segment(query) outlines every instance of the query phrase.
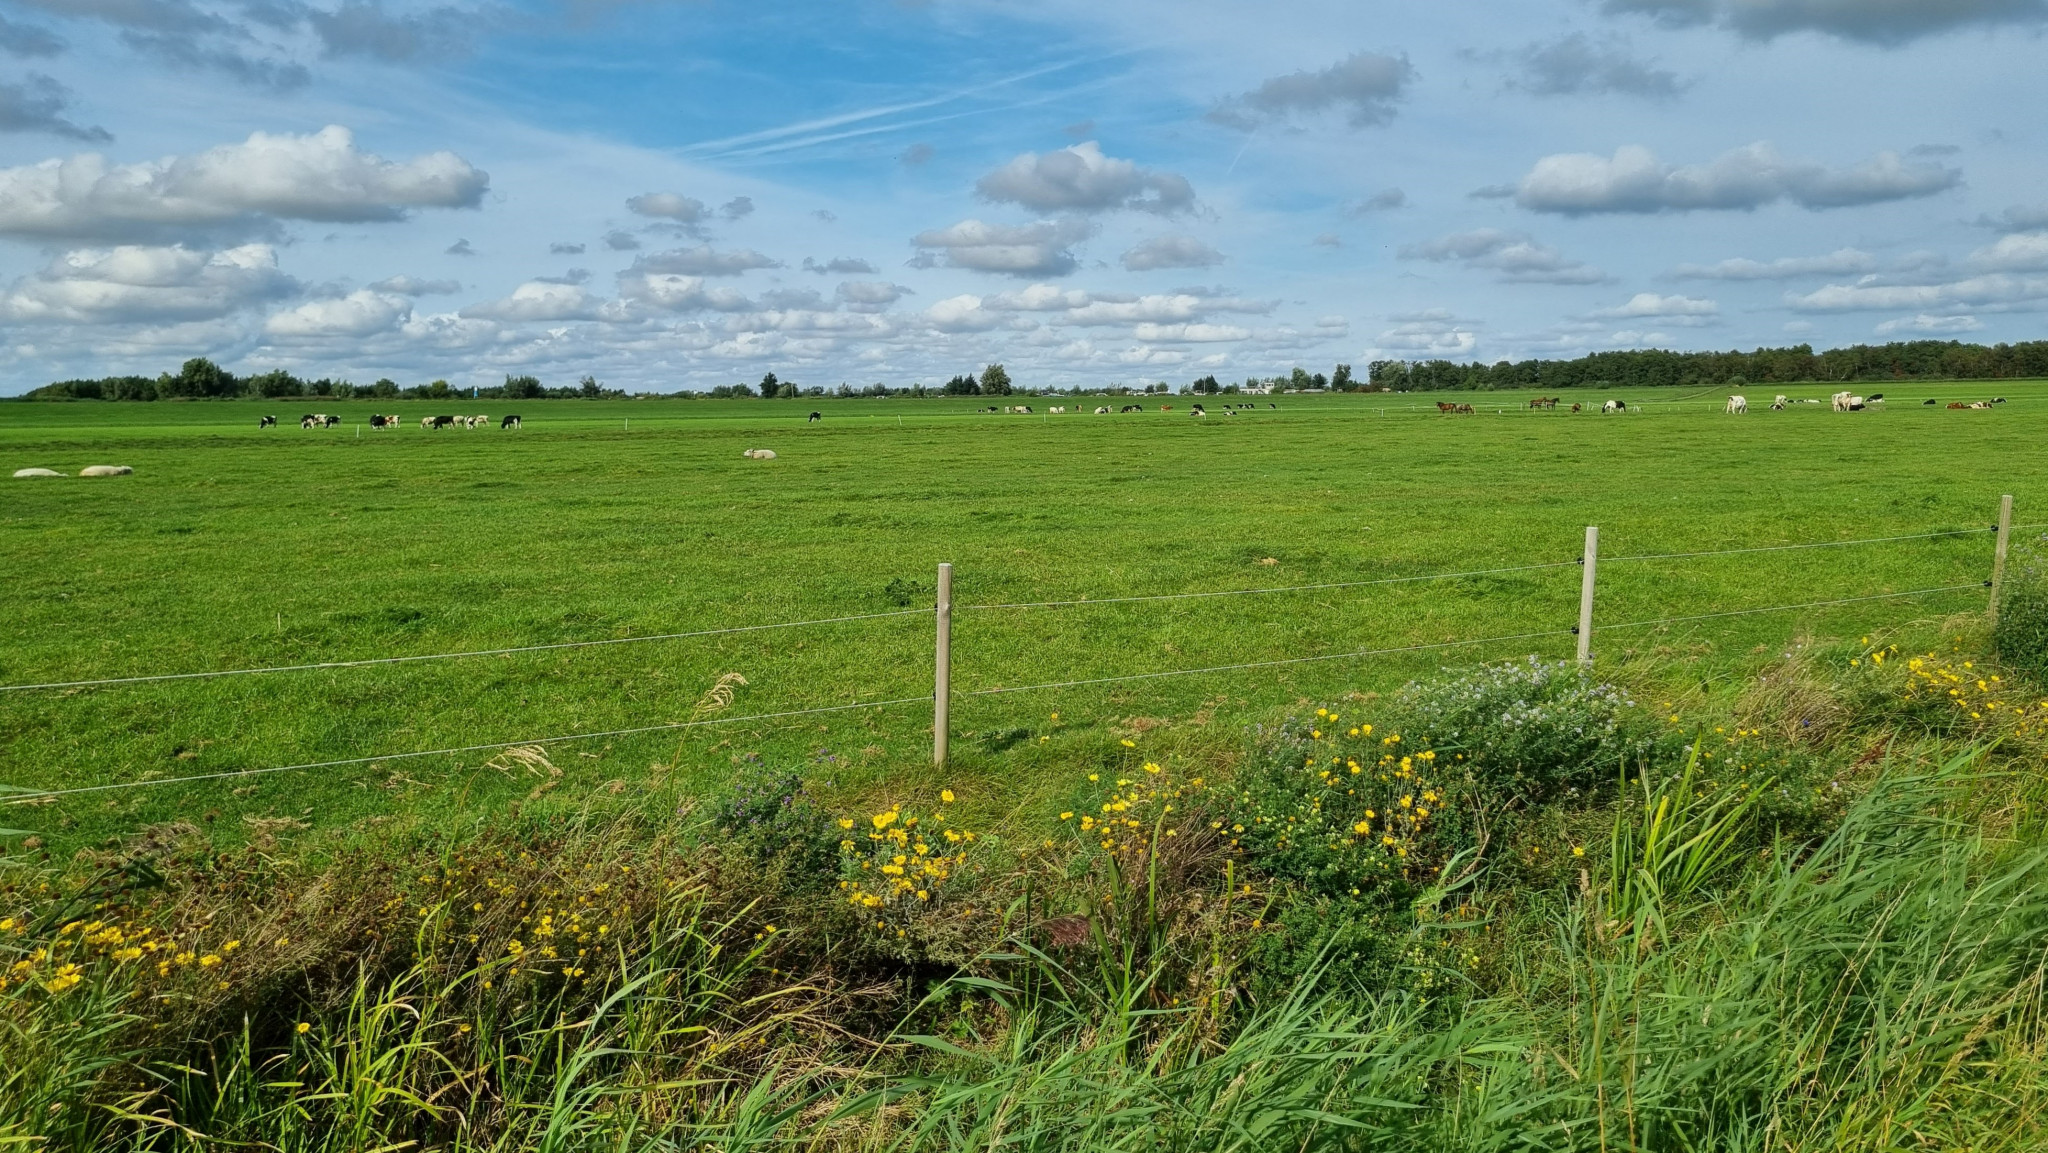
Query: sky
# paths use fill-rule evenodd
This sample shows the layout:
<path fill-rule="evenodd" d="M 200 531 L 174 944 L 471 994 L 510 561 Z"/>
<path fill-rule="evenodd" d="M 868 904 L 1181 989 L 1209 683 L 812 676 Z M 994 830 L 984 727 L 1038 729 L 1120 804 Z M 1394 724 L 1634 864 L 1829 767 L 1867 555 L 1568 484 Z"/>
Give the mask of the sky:
<path fill-rule="evenodd" d="M 2048 338 L 2048 0 L 1469 0 L 1458 5 L 1326 0 L 835 0 L 0 0 L 0 396 L 73 377 L 157 373 L 204 355 L 236 371 L 481 386 L 512 374 L 662 393 L 777 377 L 804 385 L 933 383 L 998 361 L 1027 388 L 1227 380 L 1386 359 L 1519 360 L 1631 348 L 1719 349 L 1937 338 L 1990 342 Z"/>

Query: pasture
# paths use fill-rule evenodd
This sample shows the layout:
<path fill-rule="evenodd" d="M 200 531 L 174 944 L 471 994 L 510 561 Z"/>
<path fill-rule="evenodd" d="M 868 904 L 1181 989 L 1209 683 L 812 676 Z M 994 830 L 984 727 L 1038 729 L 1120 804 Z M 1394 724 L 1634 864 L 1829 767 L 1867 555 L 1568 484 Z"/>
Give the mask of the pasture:
<path fill-rule="evenodd" d="M 1143 414 L 1094 416 L 1133 400 L 1020 398 L 1034 416 L 981 414 L 990 400 L 82 403 L 0 404 L 3 470 L 132 465 L 132 477 L 6 481 L 0 505 L 0 684 L 16 684 L 492 649 L 930 608 L 936 564 L 954 563 L 956 693 L 1545 632 L 1534 640 L 956 699 L 952 766 L 932 770 L 929 702 L 585 741 L 552 750 L 565 775 L 551 784 L 485 767 L 488 751 L 82 794 L 9 813 L 62 854 L 171 819 L 199 822 L 230 843 L 256 818 L 342 832 L 372 821 L 488 822 L 514 803 L 585 805 L 659 786 L 684 799 L 749 758 L 799 765 L 844 801 L 946 782 L 984 823 L 1056 809 L 1074 774 L 1125 739 L 1229 744 L 1297 703 L 1390 688 L 1439 665 L 1572 650 L 1583 526 L 1600 525 L 1603 558 L 1983 529 L 2010 492 L 2023 525 L 2048 520 L 2048 480 L 2036 464 L 2048 419 L 2048 387 L 2008 383 L 1901 386 L 1880 410 L 1833 414 L 1825 403 L 1767 412 L 1771 392 L 1826 399 L 1828 386 L 1748 388 L 1749 415 L 1724 415 L 1724 395 L 1567 394 L 1557 411 L 1528 412 L 1529 393 L 1457 394 L 1476 414 L 1439 416 L 1435 394 L 1263 397 L 1240 415 L 1186 413 L 1193 397 L 1148 398 Z M 82 689 L 0 692 L 0 785 L 69 789 L 929 695 L 932 619 L 922 612 L 842 624 L 444 661 Z M 1992 542 L 1981 533 L 1855 547 L 1602 564 L 1597 622 L 1608 625 L 1981 582 Z M 1706 692 L 1802 635 L 1847 636 L 1983 607 L 1979 591 L 1595 633 L 1603 664 L 1654 656 L 1676 687 Z M 976 606 L 1337 583 L 1553 563 L 1559 567 L 1434 581 L 1217 598 L 992 610 Z M 489 411 L 491 428 L 422 431 L 420 416 Z M 1624 416 L 1567 412 L 1615 396 L 1650 407 Z M 727 707 L 703 699 L 730 672 L 746 678 Z M 300 430 L 300 412 L 340 412 L 338 428 Z M 1987 412 L 1943 407 L 1998 394 L 2011 400 Z M 400 413 L 397 430 L 369 430 L 371 411 Z"/>

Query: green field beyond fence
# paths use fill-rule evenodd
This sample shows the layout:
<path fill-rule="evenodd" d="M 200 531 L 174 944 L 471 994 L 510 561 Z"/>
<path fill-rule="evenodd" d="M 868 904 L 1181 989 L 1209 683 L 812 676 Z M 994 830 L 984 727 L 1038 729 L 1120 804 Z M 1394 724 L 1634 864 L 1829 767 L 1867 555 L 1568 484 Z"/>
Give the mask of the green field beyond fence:
<path fill-rule="evenodd" d="M 933 571 L 955 564 L 953 769 L 987 821 L 1047 803 L 1067 749 L 1098 740 L 1110 718 L 1161 717 L 1231 731 L 1299 701 L 1391 687 L 1442 664 L 1572 651 L 1584 526 L 1600 525 L 1603 557 L 1661 556 L 1600 567 L 1599 626 L 1830 601 L 1855 603 L 1596 632 L 1599 659 L 1678 655 L 1710 682 L 1809 630 L 1839 634 L 1983 607 L 1998 496 L 2014 494 L 2021 525 L 2048 522 L 2048 387 L 2005 382 L 1901 386 L 1878 410 L 1836 415 L 1823 403 L 1767 412 L 1771 393 L 1748 390 L 1749 416 L 1724 416 L 1720 392 L 1684 400 L 1603 390 L 1531 413 L 1527 394 L 1485 393 L 1474 416 L 1439 416 L 1429 395 L 1208 397 L 1209 417 L 1190 417 L 1188 397 L 1147 398 L 1143 414 L 1093 415 L 1137 399 L 1014 398 L 1037 412 L 993 415 L 971 400 L 460 402 L 494 418 L 490 429 L 422 431 L 418 419 L 453 407 L 406 402 L 0 404 L 3 469 L 132 465 L 129 478 L 6 481 L 0 500 L 0 684 L 15 685 L 513 648 L 841 617 L 868 619 L 649 642 L 201 680 L 0 692 L 0 785 L 54 791 L 328 761 L 359 761 L 325 770 L 126 788 L 13 810 L 5 825 L 38 829 L 60 851 L 171 819 L 206 820 L 230 839 L 243 817 L 292 817 L 319 828 L 386 816 L 488 811 L 523 796 L 528 784 L 480 769 L 487 751 L 392 761 L 391 754 L 718 719 L 717 725 L 564 744 L 554 757 L 585 790 L 671 761 L 710 784 L 747 754 L 811 765 L 839 791 L 930 781 Z M 1529 635 L 1530 639 L 1025 692 L 987 690 Z M 1692 557 L 1671 554 L 1889 537 L 1888 543 Z M 730 718 L 898 699 L 912 703 L 734 724 Z M 1245 596 L 1075 602 L 1307 585 L 1354 585 Z M 1615 398 L 1652 403 L 1626 416 L 1565 411 Z M 703 698 L 729 672 L 747 681 L 719 712 Z M 300 430 L 301 410 L 341 414 L 335 429 Z M 372 409 L 401 416 L 395 432 L 366 428 Z M 1975 412 L 1943 405 L 1996 395 L 2010 402 Z M 1447 572 L 1480 576 L 1356 585 Z"/>

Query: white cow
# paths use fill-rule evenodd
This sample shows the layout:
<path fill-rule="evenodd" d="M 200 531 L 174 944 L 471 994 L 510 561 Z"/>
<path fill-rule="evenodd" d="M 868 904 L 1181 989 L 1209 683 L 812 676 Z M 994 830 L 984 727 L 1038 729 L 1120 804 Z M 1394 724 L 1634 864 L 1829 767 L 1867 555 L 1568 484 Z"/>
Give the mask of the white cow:
<path fill-rule="evenodd" d="M 1622 412 L 1626 412 L 1626 406 L 1624 402 L 1617 400 L 1609 400 L 1603 404 L 1602 409 L 1603 414 Z"/>
<path fill-rule="evenodd" d="M 1742 395 L 1730 395 L 1727 400 L 1725 410 L 1727 414 L 1747 414 L 1747 406 L 1746 397 Z"/>
<path fill-rule="evenodd" d="M 1788 399 L 1785 395 L 1780 394 L 1775 397 L 1771 406 L 1773 410 L 1781 411 L 1785 409 L 1788 403 Z"/>
<path fill-rule="evenodd" d="M 1106 407 L 1098 407 L 1094 410 L 1094 414 L 1099 415 L 1107 414 L 1111 411 Z"/>
<path fill-rule="evenodd" d="M 1860 398 L 1853 397 L 1851 393 L 1844 391 L 1835 393 L 1831 397 L 1832 410 L 1836 412 L 1851 412 L 1853 407 L 1860 407 Z"/>

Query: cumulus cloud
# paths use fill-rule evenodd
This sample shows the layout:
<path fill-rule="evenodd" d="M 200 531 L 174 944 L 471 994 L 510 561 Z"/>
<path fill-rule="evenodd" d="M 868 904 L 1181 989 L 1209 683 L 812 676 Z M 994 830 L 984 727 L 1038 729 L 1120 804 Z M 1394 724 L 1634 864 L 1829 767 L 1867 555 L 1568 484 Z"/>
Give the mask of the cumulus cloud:
<path fill-rule="evenodd" d="M 1077 326 L 1112 326 L 1146 324 L 1184 324 L 1201 321 L 1213 313 L 1263 314 L 1271 311 L 1273 303 L 1208 293 L 1205 289 L 1146 295 L 1093 293 L 1078 289 L 1064 289 L 1048 284 L 1036 284 L 1017 292 L 1005 293 L 981 300 L 979 307 L 995 312 L 1030 313 L 1045 316 L 1047 323 Z"/>
<path fill-rule="evenodd" d="M 1991 245 L 1977 250 L 1969 256 L 1971 266 L 1987 270 L 2012 272 L 2033 271 L 2048 271 L 2048 232 L 2010 233 Z"/>
<path fill-rule="evenodd" d="M 1041 154 L 1026 152 L 981 178 L 975 188 L 988 201 L 1015 203 L 1038 213 L 1097 212 L 1126 208 L 1169 215 L 1189 209 L 1194 204 L 1194 192 L 1187 179 L 1177 174 L 1142 168 L 1133 161 L 1106 156 L 1095 141 Z"/>
<path fill-rule="evenodd" d="M 1129 271 L 1147 271 L 1160 269 L 1209 267 L 1221 263 L 1226 258 L 1211 246 L 1190 236 L 1163 235 L 1145 240 L 1122 254 L 1119 261 Z"/>
<path fill-rule="evenodd" d="M 722 217 L 728 221 L 737 221 L 755 212 L 755 205 L 749 196 L 737 196 L 720 207 L 719 212 Z"/>
<path fill-rule="evenodd" d="M 1880 336 L 1901 336 L 1950 335 L 1981 330 L 1985 325 L 1975 317 L 1967 315 L 1938 316 L 1923 313 L 1914 316 L 1892 319 L 1876 325 L 1873 331 Z"/>
<path fill-rule="evenodd" d="M 705 205 L 696 199 L 670 192 L 654 192 L 631 197 L 625 202 L 628 210 L 638 215 L 669 220 L 684 224 L 695 224 L 703 220 L 706 214 Z"/>
<path fill-rule="evenodd" d="M 0 132 L 27 132 L 46 133 L 79 140 L 104 142 L 113 139 L 103 128 L 82 126 L 62 116 L 70 103 L 71 91 L 51 77 L 29 72 L 20 83 L 0 82 Z"/>
<path fill-rule="evenodd" d="M 411 315 L 411 304 L 405 297 L 368 290 L 358 290 L 344 297 L 311 301 L 268 317 L 262 329 L 267 337 L 284 340 L 313 340 L 329 338 L 362 338 L 391 330 Z"/>
<path fill-rule="evenodd" d="M 254 243 L 215 253 L 183 247 L 124 246 L 69 251 L 36 274 L 16 282 L 0 300 L 0 318 L 17 323 L 119 324 L 151 322 L 211 320 L 296 291 L 297 284 L 279 270 L 272 246 Z"/>
<path fill-rule="evenodd" d="M 1923 284 L 1883 284 L 1868 278 L 1855 284 L 1831 284 L 1806 294 L 1787 294 L 1786 304 L 1801 312 L 1904 311 L 1951 313 L 1967 310 L 2004 310 L 2019 307 L 2033 307 L 2048 299 L 2048 277 L 1992 273 L 1943 282 Z"/>
<path fill-rule="evenodd" d="M 756 307 L 752 300 L 737 290 L 722 286 L 710 286 L 703 277 L 676 273 L 641 270 L 637 267 L 619 276 L 619 294 L 627 310 L 685 313 L 709 310 L 728 313 L 750 311 Z"/>
<path fill-rule="evenodd" d="M 1686 87 L 1675 72 L 1655 67 L 1653 62 L 1637 57 L 1627 40 L 1615 36 L 1597 40 L 1583 33 L 1572 33 L 1555 40 L 1529 44 L 1513 55 L 1519 71 L 1508 80 L 1509 86 L 1535 95 L 1554 96 L 1597 94 L 1621 94 L 1659 100 L 1673 99 Z"/>
<path fill-rule="evenodd" d="M 952 267 L 1024 277 L 1067 275 L 1079 264 L 1070 249 L 1093 233 L 1093 227 L 1084 221 L 1072 219 L 1039 222 L 1015 227 L 993 225 L 970 218 L 943 229 L 929 230 L 914 237 L 912 243 L 922 250 L 913 265 L 926 268 L 942 261 Z"/>
<path fill-rule="evenodd" d="M 0 171 L 0 235 L 121 239 L 196 230 L 262 231 L 280 220 L 363 222 L 399 220 L 420 207 L 475 208 L 488 186 L 488 175 L 450 152 L 436 152 L 398 163 L 357 149 L 349 129 L 334 125 L 309 135 L 253 133 L 244 143 L 218 146 L 198 154 L 119 166 L 92 152 Z"/>
<path fill-rule="evenodd" d="M 1601 319 L 1663 318 L 1695 323 L 1702 323 L 1719 315 L 1718 302 L 1708 299 L 1644 292 L 1636 294 L 1621 306 L 1595 311 L 1591 316 Z"/>
<path fill-rule="evenodd" d="M 550 245 L 549 252 L 553 255 L 582 255 L 586 250 L 586 246 L 581 243 L 556 242 Z"/>
<path fill-rule="evenodd" d="M 463 318 L 519 322 L 581 320 L 594 319 L 602 302 L 579 286 L 535 280 L 521 284 L 507 297 L 466 307 L 459 312 Z"/>
<path fill-rule="evenodd" d="M 807 256 L 801 266 L 803 270 L 821 275 L 873 275 L 878 271 L 871 263 L 863 259 L 849 258 L 834 258 L 824 263 L 820 263 Z"/>
<path fill-rule="evenodd" d="M 1804 31 L 1818 32 L 1845 39 L 1885 45 L 1897 45 L 1925 36 L 1967 27 L 2000 24 L 2040 24 L 2048 21 L 2048 5 L 2039 0 L 1604 0 L 1603 9 L 1611 13 L 1639 13 L 1671 25 L 1714 24 L 1755 40 Z"/>
<path fill-rule="evenodd" d="M 461 282 L 453 279 L 426 279 L 405 275 L 397 275 L 372 284 L 368 287 L 372 292 L 413 297 L 429 295 L 445 295 L 460 292 L 462 288 Z"/>
<path fill-rule="evenodd" d="M 752 249 L 715 250 L 708 245 L 699 245 L 694 247 L 670 250 L 637 259 L 632 268 L 639 272 L 705 277 L 737 276 L 750 270 L 781 267 L 780 263 Z"/>
<path fill-rule="evenodd" d="M 61 54 L 66 46 L 62 39 L 45 29 L 0 17 L 0 50 L 19 58 L 51 57 Z"/>
<path fill-rule="evenodd" d="M 1380 126 L 1392 120 L 1398 104 L 1416 73 L 1405 56 L 1358 52 L 1320 71 L 1300 71 L 1266 80 L 1253 91 L 1221 101 L 1207 116 L 1211 121 L 1231 127 L 1249 130 L 1264 124 L 1290 119 L 1299 114 L 1343 113 L 1352 127 Z"/>
<path fill-rule="evenodd" d="M 1607 280 L 1604 272 L 1567 257 L 1553 247 L 1539 243 L 1523 234 L 1485 228 L 1447 235 L 1432 241 L 1403 246 L 1397 253 L 1402 260 L 1419 260 L 1437 263 L 1458 262 L 1469 268 L 1494 270 L 1505 283 L 1591 284 Z"/>
<path fill-rule="evenodd" d="M 1137 324 L 1133 330 L 1133 336 L 1140 341 L 1168 343 L 1203 343 L 1243 341 L 1252 338 L 1252 331 L 1241 326 L 1207 323 L 1192 323 L 1164 324 L 1147 322 Z"/>
<path fill-rule="evenodd" d="M 1935 164 L 1907 162 L 1896 152 L 1883 152 L 1854 168 L 1832 169 L 1816 161 L 1783 158 L 1769 143 L 1760 142 L 1728 152 L 1704 165 L 1674 166 L 1661 162 L 1649 149 L 1625 145 L 1608 158 L 1595 154 L 1559 154 L 1541 158 L 1515 189 L 1517 204 L 1533 211 L 1568 214 L 1680 212 L 1705 209 L 1750 210 L 1786 199 L 1807 209 L 1827 209 L 1930 196 L 1958 185 L 1961 172 Z"/>
<path fill-rule="evenodd" d="M 468 239 L 462 237 L 444 249 L 444 255 L 467 257 L 477 255 L 476 251 Z"/>
<path fill-rule="evenodd" d="M 636 250 L 642 247 L 641 241 L 630 233 L 623 230 L 612 230 L 602 237 L 607 248 L 614 251 L 627 251 Z"/>
<path fill-rule="evenodd" d="M 1458 318 L 1447 310 L 1433 309 L 1421 312 L 1390 317 L 1396 326 L 1380 332 L 1376 342 L 1378 350 L 1418 357 L 1447 357 L 1469 355 L 1477 345 L 1476 322 Z"/>
<path fill-rule="evenodd" d="M 1986 225 L 2006 231 L 2027 231 L 2048 229 L 2048 201 L 2033 205 L 2017 205 L 2009 207 L 1997 218 L 1983 221 Z"/>
<path fill-rule="evenodd" d="M 914 167 L 921 166 L 929 161 L 935 154 L 935 149 L 928 143 L 920 142 L 912 145 L 902 153 L 899 159 L 905 166 Z"/>
<path fill-rule="evenodd" d="M 1679 279 L 1742 281 L 1783 280 L 1812 276 L 1845 275 L 1873 271 L 1877 262 L 1871 254 L 1851 247 L 1845 247 L 1828 254 L 1810 257 L 1783 257 L 1767 262 L 1744 258 L 1733 258 L 1706 265 L 1688 263 L 1678 266 L 1670 275 Z"/>
<path fill-rule="evenodd" d="M 984 332 L 1013 323 L 1012 318 L 983 307 L 983 298 L 972 294 L 961 294 L 935 303 L 922 314 L 927 324 L 941 332 L 952 333 Z"/>
<path fill-rule="evenodd" d="M 331 10 L 308 5 L 300 10 L 330 57 L 360 56 L 400 63 L 427 57 L 443 57 L 466 50 L 478 21 L 476 12 L 450 6 L 396 14 L 385 11 L 381 4 L 364 0 L 347 0 Z"/>
<path fill-rule="evenodd" d="M 836 297 L 852 311 L 871 312 L 880 311 L 908 294 L 912 294 L 912 290 L 904 286 L 881 281 L 856 282 L 841 282 L 836 291 Z"/>

